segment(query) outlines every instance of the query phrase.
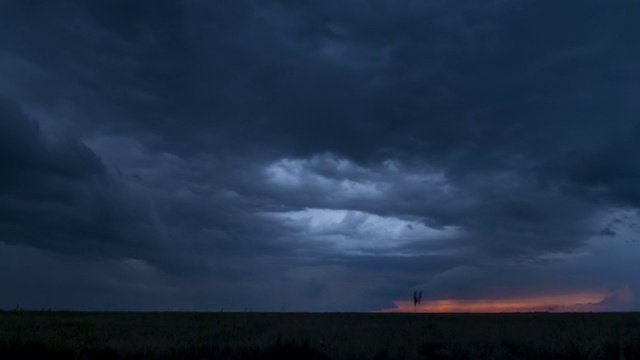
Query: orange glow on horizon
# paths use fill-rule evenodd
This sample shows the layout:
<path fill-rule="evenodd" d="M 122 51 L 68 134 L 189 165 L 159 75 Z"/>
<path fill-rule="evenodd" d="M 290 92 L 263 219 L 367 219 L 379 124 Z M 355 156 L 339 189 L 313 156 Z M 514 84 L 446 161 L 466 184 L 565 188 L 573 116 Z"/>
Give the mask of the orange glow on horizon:
<path fill-rule="evenodd" d="M 622 301 L 630 301 L 633 297 L 628 288 L 626 287 L 620 291 L 589 291 L 561 294 L 506 298 L 484 299 L 455 299 L 427 300 L 416 306 L 415 312 L 444 313 L 454 313 L 458 312 L 481 313 L 517 312 L 548 311 L 573 312 L 582 311 L 603 311 L 607 310 L 603 300 L 613 297 Z M 414 312 L 413 300 L 394 300 L 393 302 L 396 308 L 379 310 L 374 312 Z"/>

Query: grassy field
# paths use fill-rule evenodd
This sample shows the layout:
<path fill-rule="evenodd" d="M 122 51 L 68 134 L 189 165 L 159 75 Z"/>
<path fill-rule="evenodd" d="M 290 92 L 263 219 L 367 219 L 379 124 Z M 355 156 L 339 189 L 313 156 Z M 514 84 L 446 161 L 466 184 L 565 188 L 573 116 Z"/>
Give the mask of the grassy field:
<path fill-rule="evenodd" d="M 640 313 L 494 314 L 366 314 L 344 313 L 143 313 L 0 311 L 0 359 L 26 359 L 37 358 L 60 359 L 617 359 L 640 359 Z"/>

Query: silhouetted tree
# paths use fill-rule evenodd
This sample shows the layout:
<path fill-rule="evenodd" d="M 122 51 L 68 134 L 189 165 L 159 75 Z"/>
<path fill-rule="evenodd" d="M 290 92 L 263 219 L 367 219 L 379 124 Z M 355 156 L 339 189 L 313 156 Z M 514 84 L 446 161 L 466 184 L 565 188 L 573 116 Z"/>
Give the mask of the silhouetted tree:
<path fill-rule="evenodd" d="M 421 289 L 418 293 L 417 289 L 413 294 L 414 306 L 414 312 L 418 311 L 417 310 L 417 305 L 421 303 L 422 295 L 422 291 Z"/>

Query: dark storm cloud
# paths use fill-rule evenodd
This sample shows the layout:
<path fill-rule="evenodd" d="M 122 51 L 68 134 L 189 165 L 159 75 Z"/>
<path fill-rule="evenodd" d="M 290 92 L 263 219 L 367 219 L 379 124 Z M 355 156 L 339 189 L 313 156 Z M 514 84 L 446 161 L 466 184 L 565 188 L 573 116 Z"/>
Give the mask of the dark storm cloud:
<path fill-rule="evenodd" d="M 613 142 L 604 146 L 591 149 L 581 149 L 561 155 L 547 163 L 540 173 L 543 184 L 547 186 L 556 186 L 562 191 L 571 192 L 596 202 L 614 203 L 623 206 L 637 207 L 640 203 L 640 190 L 638 186 L 640 178 L 640 167 L 637 160 L 640 156 L 640 125 L 635 125 L 628 133 L 618 138 Z"/>
<path fill-rule="evenodd" d="M 64 135 L 45 136 L 37 122 L 27 116 L 16 103 L 5 98 L 0 98 L 0 164 L 3 172 L 0 213 L 2 217 L 3 242 L 11 244 L 23 244 L 74 255 L 98 257 L 129 257 L 141 259 L 168 272 L 192 272 L 209 265 L 206 260 L 200 259 L 195 253 L 202 244 L 198 244 L 198 235 L 221 239 L 239 237 L 229 233 L 242 231 L 241 214 L 232 219 L 220 209 L 208 207 L 197 200 L 196 194 L 185 189 L 174 196 L 153 193 L 153 179 L 146 179 L 151 189 L 122 181 L 123 173 L 113 178 L 99 157 L 81 141 Z M 177 244 L 174 237 L 187 233 L 190 238 L 189 247 L 197 248 L 173 249 Z M 168 218 L 177 216 L 171 232 L 159 213 Z M 204 233 L 210 227 L 216 228 L 216 232 Z M 227 252 L 238 252 L 234 244 Z M 164 165 L 170 167 L 175 164 L 165 160 Z M 171 208 L 165 212 L 158 208 L 167 206 Z M 154 165 L 147 161 L 146 166 Z"/>
<path fill-rule="evenodd" d="M 607 129 L 596 120 L 598 110 L 610 117 L 617 105 L 626 105 L 625 84 L 634 49 L 624 48 L 636 25 L 626 19 L 632 12 L 621 4 L 609 7 L 604 16 L 587 8 L 575 9 L 571 26 L 563 19 L 574 7 L 545 2 L 495 4 L 488 7 L 463 1 L 459 5 L 375 2 L 345 5 L 332 2 L 306 6 L 268 3 L 258 5 L 238 1 L 229 6 L 200 1 L 144 3 L 144 1 L 104 3 L 90 2 L 80 7 L 70 5 L 49 5 L 49 12 L 85 14 L 83 20 L 72 26 L 48 19 L 48 24 L 72 35 L 79 25 L 81 30 L 67 46 L 70 58 L 84 57 L 81 69 L 93 81 L 85 84 L 93 91 L 123 106 L 143 129 L 172 135 L 167 142 L 189 136 L 193 145 L 238 148 L 261 146 L 283 148 L 301 155 L 330 151 L 359 159 L 399 152 L 404 156 L 418 152 L 420 158 L 435 161 L 452 161 L 465 172 L 472 162 L 482 167 L 508 160 L 513 153 L 550 153 L 569 137 L 564 131 L 588 121 L 593 129 L 570 140 L 588 142 L 607 134 Z M 64 58 L 44 63 L 46 57 L 38 62 L 61 75 L 79 76 Z M 7 43 L 25 52 L 47 51 L 12 37 Z M 536 14 L 545 14 L 545 27 L 531 32 L 531 23 Z M 628 121 L 628 113 L 619 110 L 613 121 Z M 351 61 L 354 56 L 374 57 L 374 61 Z M 572 116 L 563 115 L 563 109 L 572 109 Z M 37 39 L 40 46 L 49 38 Z M 100 57 L 86 58 L 97 51 Z M 539 147 L 542 140 L 549 146 Z"/>
<path fill-rule="evenodd" d="M 2 118 L 0 164 L 3 172 L 2 183 L 2 215 L 5 241 L 12 243 L 25 241 L 35 242 L 40 246 L 57 248 L 66 246 L 65 240 L 86 237 L 87 242 L 102 240 L 115 237 L 110 223 L 111 215 L 107 173 L 103 165 L 95 154 L 83 144 L 74 139 L 64 138 L 47 141 L 43 138 L 38 125 L 24 114 L 17 104 L 5 98 L 0 98 L 0 118 Z"/>
<path fill-rule="evenodd" d="M 70 254 L 113 257 L 141 253 L 141 246 L 148 254 L 151 243 L 144 239 L 154 236 L 152 221 L 145 210 L 136 206 L 134 198 L 127 200 L 125 189 L 119 187 L 95 153 L 79 140 L 65 135 L 47 136 L 42 132 L 37 122 L 27 116 L 16 103 L 5 98 L 0 98 L 1 135 L 0 164 L 3 173 L 0 210 L 2 217 L 3 242 L 11 244 L 23 244 Z"/>
<path fill-rule="evenodd" d="M 313 309 L 366 309 L 402 295 L 402 289 L 424 286 L 429 296 L 473 296 L 486 287 L 507 288 L 522 278 L 540 290 L 548 273 L 532 267 L 578 261 L 594 239 L 631 238 L 637 217 L 626 214 L 624 227 L 612 219 L 639 205 L 637 98 L 639 90 L 638 4 L 632 1 L 563 3 L 548 1 L 378 1 L 349 2 L 116 0 L 112 1 L 24 1 L 0 3 L 0 92 L 2 96 L 0 134 L 2 241 L 84 257 L 99 254 L 105 263 L 87 265 L 115 274 L 160 270 L 150 281 L 158 288 L 169 283 L 180 294 L 167 298 L 197 308 L 212 302 L 278 310 L 285 298 Z M 584 265 L 577 289 L 596 271 Z M 502 284 L 496 274 L 509 269 L 514 278 Z M 262 302 L 250 295 L 272 291 Z"/>

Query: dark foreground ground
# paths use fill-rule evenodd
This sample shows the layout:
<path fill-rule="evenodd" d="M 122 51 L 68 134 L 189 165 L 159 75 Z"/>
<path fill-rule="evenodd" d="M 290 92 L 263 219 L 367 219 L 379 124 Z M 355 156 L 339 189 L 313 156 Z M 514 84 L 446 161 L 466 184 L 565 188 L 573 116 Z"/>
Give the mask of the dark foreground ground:
<path fill-rule="evenodd" d="M 127 313 L 34 312 L 0 312 L 0 359 L 238 359 L 530 359 L 640 359 L 640 313 L 526 314 L 363 314 L 341 313 L 311 314 L 281 313 Z"/>

